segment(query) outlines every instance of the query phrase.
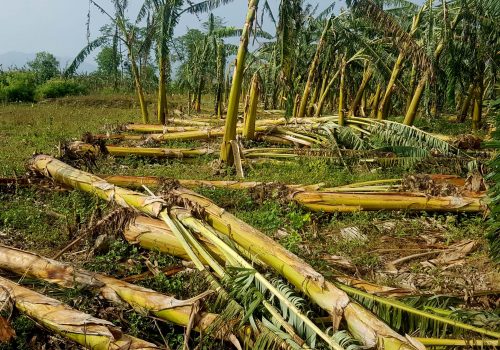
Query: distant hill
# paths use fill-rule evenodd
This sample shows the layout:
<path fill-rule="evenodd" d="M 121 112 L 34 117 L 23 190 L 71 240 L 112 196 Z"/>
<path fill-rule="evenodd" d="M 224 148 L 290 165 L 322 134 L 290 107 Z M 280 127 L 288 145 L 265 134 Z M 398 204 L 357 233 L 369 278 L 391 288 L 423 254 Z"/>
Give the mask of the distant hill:
<path fill-rule="evenodd" d="M 3 70 L 6 70 L 10 68 L 21 68 L 27 64 L 27 63 L 35 58 L 36 54 L 34 53 L 27 53 L 11 51 L 6 53 L 0 54 L 0 64 Z M 97 66 L 91 63 L 83 62 L 78 69 L 78 73 L 92 72 L 96 70 Z M 60 64 L 61 69 L 63 69 L 72 62 L 73 58 L 69 57 L 64 57 L 56 56 L 56 57 Z M 92 58 L 87 61 L 92 61 Z"/>

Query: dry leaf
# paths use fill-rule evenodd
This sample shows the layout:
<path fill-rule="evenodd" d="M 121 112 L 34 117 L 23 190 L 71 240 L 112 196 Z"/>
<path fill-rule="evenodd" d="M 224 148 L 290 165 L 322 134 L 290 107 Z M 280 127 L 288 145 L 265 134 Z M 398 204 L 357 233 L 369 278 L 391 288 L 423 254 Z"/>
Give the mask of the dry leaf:
<path fill-rule="evenodd" d="M 364 242 L 368 240 L 368 237 L 364 234 L 363 234 L 359 228 L 354 226 L 355 227 L 347 227 L 340 230 L 340 233 L 343 239 L 350 241 L 352 240 L 356 240 Z"/>
<path fill-rule="evenodd" d="M 322 259 L 329 263 L 329 264 L 337 266 L 342 268 L 348 270 L 355 272 L 356 270 L 355 264 L 354 266 L 351 261 L 341 256 L 335 255 L 326 255 L 326 254 L 322 256 Z"/>
<path fill-rule="evenodd" d="M 423 261 L 423 265 L 428 267 L 431 266 L 437 266 L 446 269 L 454 266 L 461 265 L 465 263 L 465 257 L 475 249 L 477 242 L 473 240 L 464 240 L 452 245 L 447 249 L 440 254 L 437 258 L 424 262 Z"/>
<path fill-rule="evenodd" d="M 1 343 L 5 343 L 10 342 L 10 340 L 16 336 L 15 330 L 12 328 L 8 320 L 7 320 L 3 317 L 0 316 L 0 341 Z"/>

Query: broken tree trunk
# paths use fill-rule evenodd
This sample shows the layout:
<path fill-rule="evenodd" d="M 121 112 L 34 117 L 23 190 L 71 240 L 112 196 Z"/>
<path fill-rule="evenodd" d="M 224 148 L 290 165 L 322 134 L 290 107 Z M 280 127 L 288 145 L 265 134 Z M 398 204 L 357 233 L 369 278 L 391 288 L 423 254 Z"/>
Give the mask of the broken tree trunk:
<path fill-rule="evenodd" d="M 158 349 L 156 345 L 123 333 L 120 329 L 108 321 L 96 318 L 90 315 L 71 308 L 55 299 L 50 298 L 26 288 L 22 287 L 15 283 L 7 279 L 0 277 L 0 302 L 5 303 L 12 301 L 17 309 L 28 316 L 47 329 L 90 349 L 101 350 L 108 350 L 131 349 L 137 350 Z"/>
<path fill-rule="evenodd" d="M 115 146 L 104 146 L 107 153 L 113 156 L 117 157 L 138 156 L 143 157 L 166 158 L 192 158 L 200 156 L 212 154 L 213 150 L 206 148 L 197 148 L 185 149 L 179 148 L 177 149 L 157 148 L 125 147 Z M 73 142 L 67 146 L 70 152 L 80 155 L 88 155 L 97 156 L 102 152 L 99 146 L 89 144 L 77 141 L 78 142 Z"/>
<path fill-rule="evenodd" d="M 179 180 L 180 185 L 191 188 L 201 186 L 208 186 L 233 189 L 254 189 L 260 186 L 264 191 L 272 192 L 273 188 L 283 188 L 289 192 L 288 199 L 314 211 L 325 212 L 349 212 L 364 211 L 397 210 L 439 212 L 482 212 L 486 210 L 486 206 L 484 202 L 485 194 L 479 193 L 473 196 L 431 196 L 423 193 L 403 192 L 389 192 L 387 187 L 362 187 L 356 188 L 346 187 L 318 190 L 319 185 L 306 186 L 302 185 L 284 185 L 269 183 L 225 181 Z M 143 185 L 157 187 L 165 181 L 160 178 L 150 177 L 118 176 L 103 176 L 109 183 L 129 188 L 139 188 Z M 377 193 L 380 190 L 384 192 Z"/>
<path fill-rule="evenodd" d="M 28 252 L 6 246 L 0 245 L 0 268 L 6 270 L 40 279 L 69 288 L 84 287 L 96 290 L 104 298 L 114 302 L 125 303 L 142 313 L 146 313 L 181 326 L 188 326 L 193 304 L 203 296 L 187 300 L 178 300 L 173 297 L 158 293 L 152 290 L 138 286 L 110 277 L 74 268 L 66 264 Z M 215 318 L 216 314 L 202 313 L 194 329 L 205 330 Z"/>

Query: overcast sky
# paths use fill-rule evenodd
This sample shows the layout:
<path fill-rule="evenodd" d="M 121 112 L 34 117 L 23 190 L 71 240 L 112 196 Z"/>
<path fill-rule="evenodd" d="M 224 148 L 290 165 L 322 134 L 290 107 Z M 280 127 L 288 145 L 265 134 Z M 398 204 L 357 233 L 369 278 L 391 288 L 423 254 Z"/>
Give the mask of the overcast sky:
<path fill-rule="evenodd" d="M 32 53 L 42 51 L 49 51 L 57 56 L 74 57 L 86 43 L 86 24 L 89 5 L 88 0 L 0 0 L 1 7 L 0 16 L 0 54 L 13 51 Z M 224 18 L 227 25 L 241 26 L 244 22 L 247 8 L 247 0 L 234 0 L 232 3 L 214 11 L 216 15 Z M 96 9 L 91 7 L 91 38 L 98 37 L 100 27 L 110 21 Z M 184 14 L 176 31 L 176 35 L 181 35 L 189 28 L 199 28 L 200 22 L 196 16 L 189 14 Z M 129 0 L 129 16 L 134 19 L 142 0 Z M 319 3 L 321 9 L 333 2 L 330 0 L 309 0 L 313 3 Z M 97 2 L 112 12 L 111 0 L 98 0 Z M 270 0 L 276 9 L 280 0 Z M 200 16 L 202 22 L 206 20 L 208 15 L 204 14 Z"/>

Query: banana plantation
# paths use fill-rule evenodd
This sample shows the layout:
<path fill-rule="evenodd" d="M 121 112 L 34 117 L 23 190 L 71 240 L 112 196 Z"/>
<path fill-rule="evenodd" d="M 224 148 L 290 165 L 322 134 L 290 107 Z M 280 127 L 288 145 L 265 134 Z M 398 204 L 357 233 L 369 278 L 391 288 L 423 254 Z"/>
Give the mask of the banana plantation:
<path fill-rule="evenodd" d="M 91 94 L 44 100 L 35 104 L 9 103 L 0 105 L 0 332 L 0 349 L 373 349 L 402 350 L 500 347 L 500 110 L 500 2 L 496 0 L 352 0 L 338 4 L 324 0 L 141 0 L 88 0 L 87 43 L 61 74 L 60 80 L 89 82 Z M 113 93 L 101 91 L 91 75 L 78 74 L 78 67 L 97 50 L 108 54 L 110 69 L 104 80 Z M 94 38 L 89 27 L 95 16 L 108 22 Z M 179 32 L 186 18 L 193 27 Z"/>

